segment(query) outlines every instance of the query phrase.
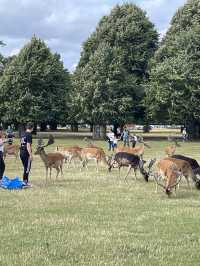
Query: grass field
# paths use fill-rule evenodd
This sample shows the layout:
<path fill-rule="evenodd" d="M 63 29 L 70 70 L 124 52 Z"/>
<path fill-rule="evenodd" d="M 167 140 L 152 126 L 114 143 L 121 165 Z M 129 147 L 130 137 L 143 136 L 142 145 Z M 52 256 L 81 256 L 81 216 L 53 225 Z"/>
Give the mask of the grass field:
<path fill-rule="evenodd" d="M 77 169 L 64 167 L 64 177 L 55 182 L 49 182 L 45 186 L 45 169 L 40 158 L 35 155 L 32 167 L 31 178 L 32 188 L 19 191 L 12 191 L 0 190 L 1 197 L 0 206 L 0 265 L 4 266 L 25 265 L 36 266 L 51 265 L 59 266 L 74 265 L 173 265 L 199 265 L 200 225 L 200 192 L 194 188 L 191 192 L 184 181 L 181 185 L 176 197 L 169 198 L 161 191 L 156 195 L 154 182 L 145 183 L 141 175 L 137 181 L 133 180 L 133 172 L 129 177 L 128 183 L 123 182 L 123 175 L 119 180 L 117 170 L 108 173 L 106 168 L 102 166 L 98 175 L 91 162 L 88 171 L 81 172 Z M 163 149 L 168 142 L 153 141 L 149 143 L 152 148 L 145 151 L 145 159 L 164 156 Z M 200 161 L 200 143 L 183 143 L 177 153 L 189 155 Z M 20 159 L 16 163 L 14 157 L 6 158 L 6 175 L 10 176 L 21 175 L 22 169 Z M 59 140 L 56 144 L 64 143 L 68 145 L 78 144 L 84 146 L 84 142 L 80 140 Z M 95 142 L 100 146 L 107 148 L 105 142 Z M 54 150 L 55 145 L 47 149 Z"/>

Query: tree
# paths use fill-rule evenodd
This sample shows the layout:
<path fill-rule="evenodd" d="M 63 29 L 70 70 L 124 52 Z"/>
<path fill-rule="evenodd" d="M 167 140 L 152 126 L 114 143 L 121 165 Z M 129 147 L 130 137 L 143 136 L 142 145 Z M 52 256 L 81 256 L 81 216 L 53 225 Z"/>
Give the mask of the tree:
<path fill-rule="evenodd" d="M 3 121 L 7 121 L 15 123 L 24 123 L 27 121 L 32 121 L 36 123 L 45 122 L 53 123 L 56 122 L 60 122 L 66 119 L 66 105 L 68 90 L 70 89 L 71 85 L 68 71 L 64 69 L 63 65 L 58 54 L 52 54 L 49 49 L 42 40 L 37 38 L 34 36 L 29 43 L 24 46 L 18 55 L 6 67 L 3 74 L 0 86 L 0 95 L 1 103 L 0 108 L 1 118 Z"/>
<path fill-rule="evenodd" d="M 123 123 L 126 121 L 135 121 L 143 118 L 143 111 L 142 100 L 144 93 L 143 83 L 148 77 L 148 60 L 152 57 L 157 46 L 158 35 L 153 25 L 147 18 L 145 12 L 133 4 L 125 4 L 121 6 L 117 5 L 108 16 L 104 16 L 99 23 L 96 30 L 83 45 L 83 49 L 79 63 L 74 74 L 74 101 L 73 105 L 80 107 L 79 111 L 76 116 L 77 121 L 81 119 L 90 123 L 104 125 L 108 123 Z"/>
<path fill-rule="evenodd" d="M 151 64 L 150 82 L 147 86 L 146 95 L 146 103 L 148 115 L 151 120 L 156 121 L 170 123 L 184 124 L 192 137 L 200 137 L 200 115 L 199 111 L 200 101 L 200 78 L 199 74 L 200 64 L 200 52 L 199 48 L 200 38 L 200 2 L 197 0 L 189 0 L 184 6 L 177 11 L 171 22 L 171 26 L 163 40 Z"/>

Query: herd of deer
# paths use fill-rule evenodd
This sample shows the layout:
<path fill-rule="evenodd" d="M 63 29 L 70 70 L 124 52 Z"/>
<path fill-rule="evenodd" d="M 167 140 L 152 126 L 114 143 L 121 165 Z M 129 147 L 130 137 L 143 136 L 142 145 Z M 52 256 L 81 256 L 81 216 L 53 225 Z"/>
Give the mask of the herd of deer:
<path fill-rule="evenodd" d="M 99 164 L 102 162 L 107 165 L 110 172 L 112 168 L 118 168 L 120 173 L 121 167 L 128 167 L 128 170 L 124 180 L 126 180 L 132 168 L 135 174 L 135 178 L 137 179 L 137 170 L 139 170 L 147 183 L 150 177 L 153 177 L 156 182 L 156 192 L 159 185 L 162 187 L 167 195 L 171 195 L 173 187 L 176 194 L 176 188 L 179 184 L 183 176 L 186 180 L 189 188 L 191 188 L 190 181 L 191 180 L 195 183 L 196 188 L 200 189 L 200 179 L 196 176 L 200 174 L 200 166 L 196 160 L 182 155 L 175 155 L 176 147 L 181 145 L 174 141 L 176 143 L 165 148 L 166 157 L 161 159 L 151 159 L 146 167 L 143 159 L 143 155 L 146 147 L 150 148 L 150 146 L 142 140 L 140 144 L 134 148 L 119 146 L 116 150 L 115 154 L 107 157 L 103 149 L 89 142 L 86 147 L 82 148 L 78 146 L 67 147 L 65 146 L 57 146 L 55 152 L 46 153 L 44 148 L 54 143 L 54 138 L 50 136 L 47 144 L 45 146 L 40 139 L 35 154 L 39 155 L 44 163 L 46 170 L 46 182 L 48 177 L 48 170 L 50 170 L 50 179 L 51 177 L 52 168 L 55 168 L 57 172 L 56 179 L 60 172 L 63 174 L 63 163 L 66 162 L 68 166 L 73 162 L 75 168 L 75 161 L 80 161 L 80 170 L 87 167 L 88 161 L 92 159 L 95 160 L 97 172 L 99 171 Z M 17 158 L 19 151 L 19 146 L 15 144 L 11 145 L 7 145 L 4 150 L 4 156 L 13 154 Z"/>

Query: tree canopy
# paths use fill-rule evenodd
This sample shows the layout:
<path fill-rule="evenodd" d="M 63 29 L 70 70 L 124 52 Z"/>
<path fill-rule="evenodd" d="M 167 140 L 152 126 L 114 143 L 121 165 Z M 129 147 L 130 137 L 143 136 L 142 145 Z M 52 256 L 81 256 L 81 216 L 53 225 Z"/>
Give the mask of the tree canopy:
<path fill-rule="evenodd" d="M 83 45 L 80 61 L 74 74 L 74 88 L 72 104 L 75 107 L 79 106 L 79 111 L 75 116 L 77 120 L 81 119 L 96 124 L 101 124 L 130 121 L 138 119 L 143 115 L 142 99 L 144 94 L 143 82 L 148 78 L 148 61 L 152 57 L 157 46 L 158 36 L 153 24 L 148 19 L 144 11 L 132 4 L 122 4 L 124 5 L 114 7 L 109 15 L 102 18 L 99 23 L 96 29 L 86 41 Z"/>
<path fill-rule="evenodd" d="M 185 5 L 178 10 L 172 19 L 171 26 L 163 39 L 159 48 L 156 52 L 151 64 L 150 82 L 147 86 L 147 91 L 146 104 L 150 120 L 165 121 L 171 123 L 175 123 L 188 125 L 189 128 L 193 128 L 200 123 L 200 114 L 199 110 L 200 102 L 200 50 L 199 46 L 200 40 L 200 2 L 197 0 L 189 0 Z"/>
<path fill-rule="evenodd" d="M 24 46 L 19 53 L 6 67 L 1 80 L 0 89 L 0 95 L 1 103 L 0 105 L 1 121 L 21 123 L 28 121 L 38 122 L 45 121 L 55 121 L 60 122 L 66 119 L 66 98 L 71 85 L 68 71 L 64 69 L 63 65 L 58 54 L 52 54 L 44 42 L 40 39 L 34 36 L 29 43 Z"/>

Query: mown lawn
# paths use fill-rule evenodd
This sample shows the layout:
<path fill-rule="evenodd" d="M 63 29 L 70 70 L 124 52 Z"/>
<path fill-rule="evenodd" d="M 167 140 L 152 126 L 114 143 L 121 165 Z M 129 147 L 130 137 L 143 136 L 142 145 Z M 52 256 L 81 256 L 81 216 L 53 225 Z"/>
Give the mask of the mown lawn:
<path fill-rule="evenodd" d="M 194 188 L 191 192 L 184 181 L 181 185 L 176 197 L 168 198 L 161 190 L 157 195 L 154 191 L 155 187 L 154 182 L 145 183 L 141 175 L 136 182 L 133 178 L 133 173 L 129 177 L 128 184 L 122 180 L 126 170 L 122 171 L 122 177 L 118 180 L 118 173 L 116 169 L 109 173 L 103 165 L 98 175 L 92 163 L 87 171 L 80 172 L 78 168 L 71 167 L 68 169 L 65 164 L 63 179 L 45 184 L 45 172 L 43 164 L 39 157 L 35 156 L 32 167 L 31 178 L 32 188 L 20 191 L 11 191 L 0 190 L 1 197 L 0 206 L 0 265 L 4 266 L 25 265 L 36 266 L 51 265 L 59 266 L 74 265 L 173 265 L 199 265 L 200 227 L 200 192 Z M 200 160 L 200 143 L 183 143 L 177 153 L 188 155 Z M 156 141 L 148 143 L 153 147 L 145 152 L 145 160 L 154 157 L 160 157 L 164 155 L 163 150 L 167 142 Z M 20 159 L 16 163 L 14 158 L 6 158 L 6 172 L 7 176 L 21 175 L 22 169 Z M 56 144 L 64 143 L 68 145 L 78 144 L 84 146 L 85 142 L 78 140 L 59 140 Z M 100 146 L 107 148 L 105 142 L 95 142 Z M 55 145 L 47 149 L 54 150 Z"/>

